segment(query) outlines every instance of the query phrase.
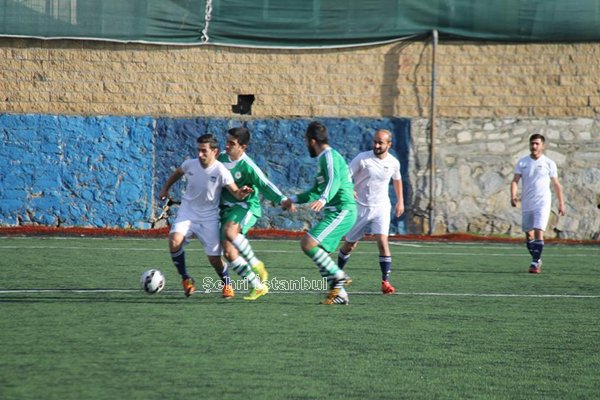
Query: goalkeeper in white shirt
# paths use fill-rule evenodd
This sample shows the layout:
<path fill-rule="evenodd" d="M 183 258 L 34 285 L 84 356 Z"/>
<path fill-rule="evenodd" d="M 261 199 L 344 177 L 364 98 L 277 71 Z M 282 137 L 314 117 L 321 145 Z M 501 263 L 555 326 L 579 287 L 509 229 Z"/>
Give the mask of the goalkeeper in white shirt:
<path fill-rule="evenodd" d="M 389 184 L 391 179 L 397 202 L 394 208 L 394 216 L 399 217 L 404 213 L 403 192 L 399 161 L 389 153 L 392 143 L 392 134 L 389 130 L 379 129 L 373 136 L 373 150 L 359 153 L 351 162 L 349 166 L 354 184 L 358 210 L 358 218 L 352 229 L 346 234 L 344 242 L 338 253 L 338 266 L 343 269 L 348 261 L 352 252 L 366 233 L 374 234 L 379 250 L 379 262 L 382 279 L 381 289 L 383 294 L 392 294 L 396 291 L 389 281 L 391 270 L 392 259 L 388 241 L 392 207 L 388 192 Z"/>
<path fill-rule="evenodd" d="M 544 232 L 548 223 L 551 210 L 551 197 L 550 184 L 552 183 L 559 202 L 558 212 L 561 216 L 565 215 L 565 207 L 562 189 L 558 179 L 557 167 L 554 161 L 544 155 L 545 137 L 540 134 L 532 134 L 529 139 L 529 146 L 530 154 L 518 160 L 514 172 L 514 176 L 510 186 L 511 198 L 511 204 L 514 208 L 519 204 L 517 194 L 519 181 L 522 181 L 521 207 L 522 213 L 522 229 L 526 236 L 526 245 L 532 259 L 529 269 L 529 273 L 541 273 L 542 262 L 541 257 L 544 245 Z"/>

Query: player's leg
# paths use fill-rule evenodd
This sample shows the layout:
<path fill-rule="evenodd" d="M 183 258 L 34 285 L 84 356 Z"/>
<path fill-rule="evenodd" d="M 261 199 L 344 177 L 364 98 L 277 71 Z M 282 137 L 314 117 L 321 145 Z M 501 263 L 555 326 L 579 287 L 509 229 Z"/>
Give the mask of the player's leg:
<path fill-rule="evenodd" d="M 383 294 L 392 294 L 395 292 L 395 288 L 391 284 L 389 280 L 391 272 L 392 260 L 391 253 L 389 247 L 389 242 L 387 234 L 377 234 L 376 237 L 379 253 L 379 262 L 381 273 L 382 278 L 382 282 L 381 289 Z"/>
<path fill-rule="evenodd" d="M 349 241 L 347 237 L 343 243 L 338 252 L 338 257 L 337 259 L 338 263 L 338 267 L 343 270 L 349 260 L 352 252 L 358 245 L 358 241 Z"/>
<path fill-rule="evenodd" d="M 184 245 L 185 237 L 183 234 L 176 232 L 171 232 L 169 235 L 169 248 L 171 256 L 172 261 L 179 273 L 182 277 L 184 279 L 189 277 L 186 269 Z"/>
<path fill-rule="evenodd" d="M 248 240 L 245 235 L 251 227 L 255 225 L 257 219 L 255 215 L 241 207 L 229 207 L 223 211 L 222 215 L 223 233 L 225 239 L 231 243 L 248 263 L 255 273 L 259 275 L 261 281 L 266 282 L 268 279 L 268 273 L 263 262 L 257 258 Z"/>
<path fill-rule="evenodd" d="M 224 264 L 222 257 L 219 255 L 207 255 L 207 259 L 219 277 L 222 283 L 222 296 L 225 298 L 231 298 L 235 297 L 235 293 L 231 284 L 230 276 L 225 272 L 228 270 L 226 262 Z"/>
<path fill-rule="evenodd" d="M 301 247 L 304 253 L 311 258 L 319 270 L 320 274 L 327 279 L 330 289 L 327 298 L 322 304 L 348 304 L 348 296 L 345 291 L 344 287 L 351 283 L 350 277 L 338 267 L 328 253 L 335 250 L 341 239 L 350 229 L 353 226 L 356 219 L 356 214 L 354 210 L 343 210 L 338 212 L 327 212 L 322 220 L 305 235 L 301 241 Z"/>
<path fill-rule="evenodd" d="M 538 211 L 534 213 L 534 220 L 533 224 L 534 232 L 534 241 L 532 247 L 533 258 L 534 258 L 536 263 L 537 271 L 533 271 L 539 273 L 540 273 L 542 264 L 542 254 L 544 246 L 544 232 L 547 226 L 549 219 L 551 210 L 550 205 L 543 207 Z"/>
<path fill-rule="evenodd" d="M 529 273 L 540 273 L 541 271 L 542 262 L 541 257 L 544 246 L 544 231 L 549 219 L 550 209 L 548 207 L 532 212 L 523 213 L 523 225 L 526 233 L 527 247 L 530 253 L 532 260 L 529 269 Z"/>
<path fill-rule="evenodd" d="M 225 257 L 229 265 L 236 273 L 247 281 L 251 288 L 249 295 L 244 298 L 247 300 L 253 300 L 267 293 L 266 284 L 262 283 L 258 275 L 252 269 L 243 257 L 240 256 L 237 250 L 230 241 L 224 240 L 222 243 Z"/>
<path fill-rule="evenodd" d="M 542 229 L 534 228 L 533 233 L 534 239 L 531 245 L 532 262 L 529 269 L 529 273 L 541 273 L 542 261 L 541 257 L 544 246 L 544 242 L 543 235 L 544 231 Z"/>
<path fill-rule="evenodd" d="M 534 225 L 534 212 L 524 211 L 522 213 L 522 229 L 525 234 L 526 246 L 529 253 L 532 258 L 529 269 L 534 274 L 537 267 L 535 263 L 534 246 L 535 237 L 533 225 Z"/>
<path fill-rule="evenodd" d="M 391 215 L 391 210 L 388 208 L 372 208 L 370 211 L 369 218 L 371 221 L 371 232 L 375 235 L 378 247 L 379 255 L 379 263 L 382 279 L 381 289 L 383 294 L 392 294 L 396 291 L 389 281 L 392 264 L 392 258 L 388 239 Z"/>
<path fill-rule="evenodd" d="M 223 298 L 231 298 L 235 297 L 235 292 L 233 288 L 229 274 L 229 267 L 228 263 L 224 262 L 220 256 L 215 258 L 211 261 L 212 256 L 208 257 L 208 258 L 211 265 L 219 277 L 222 284 L 221 290 Z M 224 255 L 226 250 L 223 250 Z"/>
<path fill-rule="evenodd" d="M 184 289 L 184 293 L 188 298 L 195 290 L 194 279 L 189 275 L 186 268 L 185 253 L 185 244 L 191 232 L 191 221 L 187 220 L 183 220 L 175 223 L 172 227 L 169 236 L 169 248 L 172 261 L 176 268 L 182 279 L 182 285 Z"/>
<path fill-rule="evenodd" d="M 368 216 L 368 208 L 359 205 L 357 211 L 357 217 L 356 221 L 350 230 L 346 233 L 344 242 L 338 252 L 338 264 L 339 268 L 343 269 L 349 260 L 352 252 L 357 246 L 359 241 L 363 238 L 366 228 L 370 222 Z"/>
<path fill-rule="evenodd" d="M 222 249 L 220 242 L 220 234 L 219 230 L 220 226 L 219 219 L 199 224 L 193 226 L 194 233 L 201 243 L 208 258 L 209 262 L 219 277 L 222 283 L 222 289 L 223 297 L 227 298 L 231 298 L 235 295 L 232 287 L 227 264 L 223 262 L 221 257 Z"/>
<path fill-rule="evenodd" d="M 348 232 L 344 241 L 338 252 L 338 266 L 343 270 L 350 259 L 351 252 L 358 246 L 358 241 L 362 239 L 365 234 L 365 231 L 370 222 L 368 213 L 369 209 L 366 207 L 358 205 L 356 221 L 352 227 Z"/>

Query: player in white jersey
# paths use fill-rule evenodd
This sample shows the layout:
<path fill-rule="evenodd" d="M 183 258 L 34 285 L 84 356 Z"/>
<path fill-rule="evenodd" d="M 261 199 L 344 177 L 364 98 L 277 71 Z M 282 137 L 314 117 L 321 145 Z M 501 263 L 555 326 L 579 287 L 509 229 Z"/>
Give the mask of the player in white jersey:
<path fill-rule="evenodd" d="M 402 182 L 399 162 L 389 151 L 392 144 L 392 134 L 388 130 L 380 129 L 374 134 L 372 151 L 361 152 L 353 159 L 349 165 L 353 180 L 358 207 L 358 218 L 352 229 L 346 234 L 344 242 L 338 253 L 338 267 L 344 268 L 352 252 L 367 232 L 375 235 L 379 250 L 379 262 L 382 275 L 382 284 L 381 289 L 383 294 L 391 294 L 396 291 L 389 281 L 392 260 L 388 240 L 391 215 L 391 204 L 388 192 L 390 180 L 392 180 L 393 186 L 397 201 L 394 210 L 394 215 L 399 218 L 404 211 Z"/>
<path fill-rule="evenodd" d="M 219 207 L 222 189 L 226 189 L 239 199 L 245 198 L 253 189 L 246 187 L 238 188 L 230 172 L 223 164 L 216 160 L 218 149 L 217 140 L 212 134 L 201 135 L 197 140 L 198 158 L 187 160 L 180 165 L 168 179 L 159 194 L 160 198 L 165 200 L 168 196 L 170 187 L 185 175 L 187 184 L 177 216 L 169 234 L 169 247 L 173 262 L 181 276 L 185 295 L 189 297 L 195 290 L 194 280 L 186 271 L 184 246 L 189 238 L 194 236 L 201 242 L 209 262 L 220 276 L 225 266 L 221 258 L 221 249 L 219 229 Z"/>
<path fill-rule="evenodd" d="M 558 180 L 557 167 L 554 161 L 544 155 L 545 137 L 540 134 L 532 134 L 529 140 L 530 155 L 520 158 L 515 167 L 513 179 L 510 186 L 511 198 L 511 206 L 516 207 L 518 203 L 517 191 L 519 181 L 522 180 L 522 228 L 526 235 L 526 244 L 532 259 L 529 269 L 529 273 L 540 273 L 542 264 L 541 257 L 544 245 L 544 232 L 548 223 L 551 207 L 551 198 L 550 183 L 552 183 L 559 202 L 558 212 L 561 216 L 565 215 L 565 208 L 562 188 Z"/>

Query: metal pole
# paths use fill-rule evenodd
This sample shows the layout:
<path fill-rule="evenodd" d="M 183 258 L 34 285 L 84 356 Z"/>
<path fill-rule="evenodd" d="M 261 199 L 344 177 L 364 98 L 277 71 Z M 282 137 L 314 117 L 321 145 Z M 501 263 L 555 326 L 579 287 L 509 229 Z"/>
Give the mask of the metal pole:
<path fill-rule="evenodd" d="M 435 157 L 435 132 L 436 110 L 436 51 L 438 40 L 438 31 L 433 29 L 432 36 L 432 60 L 431 69 L 432 73 L 431 96 L 431 102 L 429 128 L 430 138 L 430 183 L 429 192 L 430 196 L 429 209 L 429 235 L 433 234 L 435 226 Z"/>

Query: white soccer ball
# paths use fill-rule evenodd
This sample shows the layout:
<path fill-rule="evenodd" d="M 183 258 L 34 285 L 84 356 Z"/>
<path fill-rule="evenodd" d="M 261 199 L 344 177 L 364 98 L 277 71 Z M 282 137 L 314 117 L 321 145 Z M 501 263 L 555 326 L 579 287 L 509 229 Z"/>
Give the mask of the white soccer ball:
<path fill-rule="evenodd" d="M 160 292 L 163 290 L 165 283 L 165 278 L 163 274 L 160 270 L 156 269 L 150 269 L 143 273 L 140 279 L 140 283 L 144 291 L 149 294 L 155 294 Z"/>

